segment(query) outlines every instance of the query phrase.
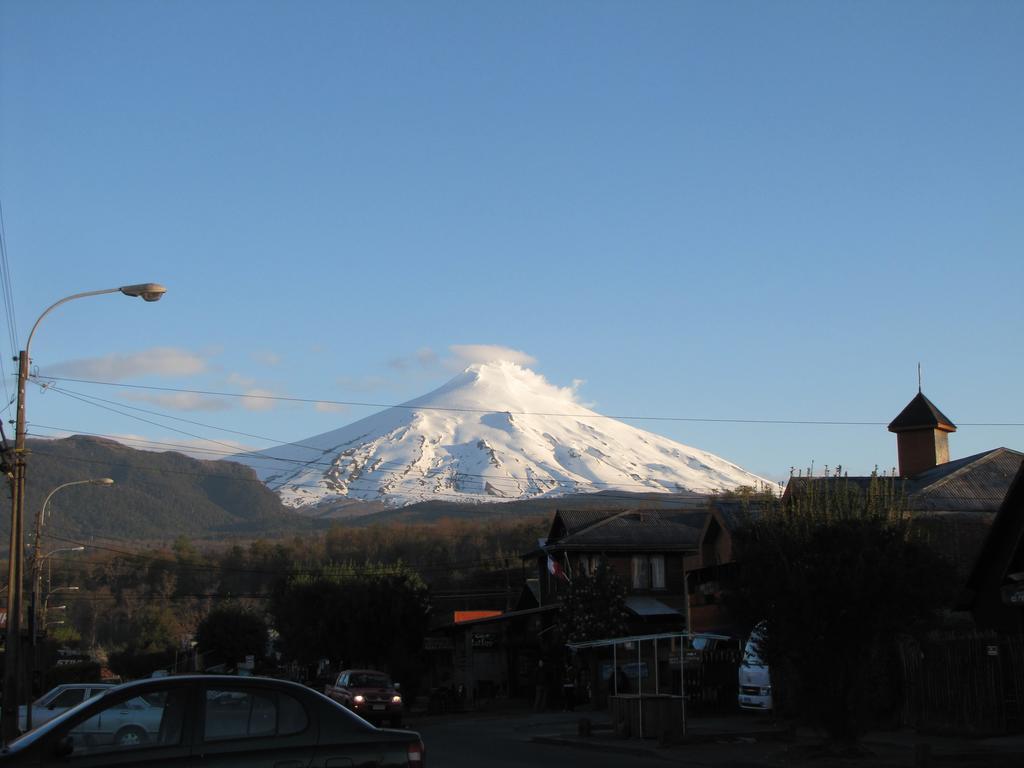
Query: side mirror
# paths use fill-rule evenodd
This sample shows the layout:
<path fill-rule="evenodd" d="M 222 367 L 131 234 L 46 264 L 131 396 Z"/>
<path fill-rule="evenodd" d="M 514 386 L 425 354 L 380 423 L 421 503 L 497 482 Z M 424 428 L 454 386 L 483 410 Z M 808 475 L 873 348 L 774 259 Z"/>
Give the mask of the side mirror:
<path fill-rule="evenodd" d="M 65 736 L 57 742 L 54 752 L 56 757 L 63 758 L 70 756 L 74 751 L 74 739 L 70 736 Z"/>
<path fill-rule="evenodd" d="M 397 682 L 396 681 L 393 685 L 396 691 L 401 689 L 401 684 Z"/>

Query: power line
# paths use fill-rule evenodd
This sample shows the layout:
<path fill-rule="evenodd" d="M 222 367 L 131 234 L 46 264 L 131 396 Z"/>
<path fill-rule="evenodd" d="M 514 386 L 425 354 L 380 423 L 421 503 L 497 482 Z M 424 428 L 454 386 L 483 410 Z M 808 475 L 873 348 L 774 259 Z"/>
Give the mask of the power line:
<path fill-rule="evenodd" d="M 266 487 L 262 480 L 222 474 L 208 473 L 140 466 L 122 462 L 111 462 L 49 453 L 44 450 L 32 449 L 36 455 L 49 456 L 67 461 L 107 467 L 116 466 L 138 471 L 199 477 L 227 479 L 255 484 Z M 684 507 L 687 502 L 683 499 L 666 499 L 644 498 L 648 496 L 673 496 L 673 492 L 656 490 L 648 486 L 640 486 L 649 489 L 646 493 L 642 491 L 632 492 L 636 495 L 619 495 L 603 490 L 599 490 L 601 500 L 620 501 L 628 502 L 632 505 L 655 504 L 676 504 Z M 431 499 L 439 497 L 457 502 L 487 504 L 498 504 L 511 501 L 552 500 L 558 497 L 544 495 L 530 498 L 485 497 L 469 492 L 459 493 L 427 490 Z M 393 481 L 392 487 L 400 490 L 404 488 L 419 490 L 422 486 L 418 478 L 413 477 L 400 481 Z M 356 483 L 349 483 L 349 491 L 371 493 L 379 492 L 379 486 L 361 486 Z M 322 488 L 318 482 L 309 481 L 288 483 L 289 487 L 300 489 L 304 488 L 317 489 Z M 573 481 L 569 490 L 585 494 L 584 489 L 593 484 L 587 481 Z M 515 482 L 513 478 L 494 478 L 490 483 Z M 559 481 L 564 486 L 570 486 L 567 481 Z M 371 499 L 357 499 L 359 501 L 374 501 Z M 294 514 L 305 517 L 299 512 Z"/>
<path fill-rule="evenodd" d="M 513 411 L 503 408 L 488 409 L 414 405 L 409 403 L 382 403 L 271 395 L 252 395 L 243 393 L 156 386 L 66 377 L 40 376 L 40 379 L 80 383 L 121 388 L 202 395 L 209 396 L 313 404 L 320 403 L 353 407 L 472 413 L 505 413 L 515 416 L 531 416 L 604 419 L 631 421 L 654 421 L 782 425 L 837 426 L 886 426 L 889 421 L 876 421 L 825 419 L 727 418 L 623 414 L 600 414 L 590 411 L 584 413 Z M 960 426 L 1009 427 L 1024 427 L 1024 422 L 960 422 Z"/>
<path fill-rule="evenodd" d="M 48 532 L 47 538 L 65 543 L 83 546 L 90 550 L 97 550 L 135 559 L 141 558 L 149 561 L 148 565 L 164 565 L 180 570 L 216 574 L 224 573 L 290 577 L 299 576 L 316 576 L 333 567 L 352 571 L 366 575 L 385 575 L 391 573 L 394 566 L 401 565 L 420 574 L 427 573 L 485 568 L 489 566 L 504 565 L 506 560 L 512 560 L 511 556 L 497 556 L 444 563 L 413 563 L 401 561 L 358 565 L 347 562 L 327 562 L 320 565 L 303 568 L 267 569 L 227 567 L 212 563 L 184 563 L 161 555 L 153 550 L 138 552 L 94 543 Z M 71 566 L 71 570 L 89 568 L 90 564 L 78 558 L 67 556 L 57 559 Z M 126 545 L 132 542 L 124 541 Z"/>
<path fill-rule="evenodd" d="M 505 478 L 460 471 L 454 474 L 458 477 L 475 477 L 484 479 L 493 486 L 505 484 L 510 491 L 522 493 L 524 487 L 534 486 L 544 494 L 557 487 L 569 487 L 575 490 L 581 486 L 603 486 L 613 488 L 633 487 L 645 489 L 665 488 L 656 479 L 648 483 L 606 482 L 590 480 L 560 480 L 552 477 L 519 479 L 512 477 Z M 250 452 L 240 452 L 233 446 L 170 427 L 164 427 L 181 434 L 232 448 L 232 452 L 227 456 L 244 457 L 269 464 L 270 468 L 278 468 L 281 463 L 295 465 L 300 469 L 321 467 L 328 470 L 334 467 L 334 460 L 295 459 Z M 89 396 L 74 394 L 59 388 L 53 388 L 54 391 L 84 403 L 153 425 L 162 426 L 154 422 L 128 414 L 103 404 L 107 401 Z M 392 462 L 376 462 L 371 471 L 376 471 L 385 468 L 405 469 L 407 465 L 396 460 Z M 296 488 L 305 487 L 320 488 L 319 482 L 306 486 L 290 481 L 281 481 L 276 488 L 287 486 Z M 293 443 L 276 446 L 278 447 L 303 447 L 323 455 L 323 449 Z M 441 474 L 422 474 L 422 479 L 443 478 Z M 368 493 L 379 493 L 379 486 L 356 490 L 363 490 Z M 214 429 L 218 427 L 199 422 L 189 421 L 194 424 Z M 462 494 L 451 494 L 456 498 L 461 498 Z M 393 484 L 396 481 L 392 478 L 387 481 Z M 415 482 L 417 478 L 410 478 L 410 482 Z M 658 489 L 652 492 L 666 492 Z M 101 402 L 91 402 L 94 398 Z M 541 486 L 552 486 L 545 489 Z M 625 473 L 620 468 L 616 470 Z"/>
<path fill-rule="evenodd" d="M 57 454 L 33 448 L 35 454 L 78 463 L 109 467 L 121 467 L 138 471 L 208 478 L 218 478 L 251 483 L 266 487 L 259 478 L 248 478 L 223 474 L 140 466 L 124 462 L 111 462 Z M 660 504 L 675 504 L 685 510 L 687 506 L 687 499 L 667 499 L 647 498 L 661 495 L 672 496 L 670 492 L 651 490 L 647 493 L 638 490 L 631 495 L 619 495 L 600 490 L 600 499 L 629 502 L 633 506 L 642 506 L 647 503 Z M 431 492 L 431 496 L 439 496 L 472 504 L 472 498 L 479 498 L 479 494 Z M 493 497 L 493 501 L 477 500 L 479 504 L 499 504 L 510 501 L 557 500 L 556 496 L 539 496 L 532 499 L 504 499 Z M 925 498 L 930 501 L 941 502 L 948 500 L 960 500 L 959 496 L 927 494 Z M 312 481 L 304 483 L 289 483 L 292 488 L 320 488 L 320 484 Z M 974 496 L 977 501 L 1000 503 L 1006 497 L 986 497 Z M 582 487 L 601 484 L 594 481 L 572 481 L 573 486 Z M 396 482 L 397 487 L 416 486 L 418 478 L 409 478 L 406 483 Z M 713 500 L 713 494 L 702 494 L 694 501 L 709 503 Z M 359 487 L 352 483 L 353 490 L 369 492 L 378 490 L 374 487 Z M 494 478 L 494 481 L 514 482 L 514 478 Z M 887 480 L 889 476 L 879 476 L 880 481 Z M 488 477 L 466 473 L 471 477 Z M 305 517 L 302 513 L 294 512 L 297 516 Z M 91 433 L 99 438 L 105 436 Z"/>
<path fill-rule="evenodd" d="M 10 346 L 13 356 L 18 354 L 18 336 L 16 318 L 16 314 L 14 310 L 13 288 L 10 274 L 5 222 L 2 201 L 0 201 L 0 283 L 2 283 L 2 293 Z M 7 410 L 13 402 L 7 384 L 6 355 L 0 354 L 0 373 L 6 406 L 0 409 L 0 413 Z"/>

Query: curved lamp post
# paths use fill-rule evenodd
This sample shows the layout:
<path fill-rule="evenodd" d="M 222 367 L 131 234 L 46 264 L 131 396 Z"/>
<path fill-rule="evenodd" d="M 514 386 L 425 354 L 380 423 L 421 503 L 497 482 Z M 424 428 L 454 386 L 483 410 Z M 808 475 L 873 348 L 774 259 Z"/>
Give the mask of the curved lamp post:
<path fill-rule="evenodd" d="M 157 283 L 143 283 L 74 294 L 61 299 L 48 307 L 33 324 L 24 349 L 18 355 L 18 381 L 15 426 L 15 441 L 12 480 L 12 508 L 9 555 L 8 590 L 8 613 L 3 681 L 2 710 L 0 717 L 0 734 L 4 745 L 18 734 L 18 706 L 21 702 L 23 661 L 20 651 L 21 619 L 23 608 L 24 526 L 26 462 L 25 457 L 25 394 L 30 368 L 30 352 L 32 339 L 42 319 L 58 306 L 79 298 L 114 293 L 119 293 L 151 302 L 159 300 L 167 290 Z"/>
<path fill-rule="evenodd" d="M 40 597 L 43 565 L 54 553 L 62 551 L 83 551 L 84 546 L 57 549 L 43 555 L 40 549 L 43 525 L 46 519 L 50 501 L 57 492 L 70 487 L 81 485 L 89 485 L 110 486 L 114 484 L 114 480 L 110 478 L 95 478 L 68 482 L 57 486 L 47 495 L 36 517 L 31 569 L 32 573 L 28 645 L 29 666 L 34 676 L 37 663 L 37 646 L 40 627 L 45 628 L 45 609 L 43 613 L 43 624 L 39 623 L 40 611 Z M 31 706 L 26 709 L 26 729 L 33 728 Z"/>
<path fill-rule="evenodd" d="M 49 589 L 43 599 L 41 618 L 44 625 L 47 617 L 48 603 L 50 597 L 55 594 L 61 592 L 68 592 L 79 591 L 79 586 L 63 586 L 52 589 Z M 50 610 L 55 610 L 59 607 L 55 606 Z M 67 606 L 61 606 L 65 608 Z"/>

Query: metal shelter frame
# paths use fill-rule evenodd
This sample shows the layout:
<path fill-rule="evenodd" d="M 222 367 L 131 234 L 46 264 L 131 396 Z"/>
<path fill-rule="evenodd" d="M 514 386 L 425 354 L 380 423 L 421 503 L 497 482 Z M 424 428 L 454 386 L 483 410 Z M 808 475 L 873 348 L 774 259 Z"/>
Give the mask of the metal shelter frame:
<path fill-rule="evenodd" d="M 687 729 L 685 675 L 685 642 L 690 636 L 690 632 L 669 632 L 656 634 L 631 636 L 573 643 L 567 643 L 566 647 L 574 651 L 587 648 L 612 647 L 613 655 L 613 665 L 614 695 L 618 695 L 618 677 L 614 670 L 618 669 L 617 645 L 633 642 L 636 646 L 638 667 L 642 663 L 641 645 L 645 640 L 653 643 L 655 661 L 657 661 L 658 640 L 679 638 L 680 642 L 679 650 L 680 656 L 680 690 L 682 725 L 682 735 L 686 737 Z M 641 701 L 639 708 L 639 719 L 640 733 L 643 734 L 643 686 L 641 681 L 637 690 Z M 659 689 L 658 664 L 654 663 L 655 691 Z"/>

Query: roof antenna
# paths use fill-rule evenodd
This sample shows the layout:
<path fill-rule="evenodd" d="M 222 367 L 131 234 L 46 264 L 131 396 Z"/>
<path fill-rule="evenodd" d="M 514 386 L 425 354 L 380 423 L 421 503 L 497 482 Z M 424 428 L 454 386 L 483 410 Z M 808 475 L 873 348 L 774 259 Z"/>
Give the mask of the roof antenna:
<path fill-rule="evenodd" d="M 919 361 L 918 366 L 918 377 L 919 391 L 920 395 L 922 391 L 922 378 L 921 365 Z"/>

